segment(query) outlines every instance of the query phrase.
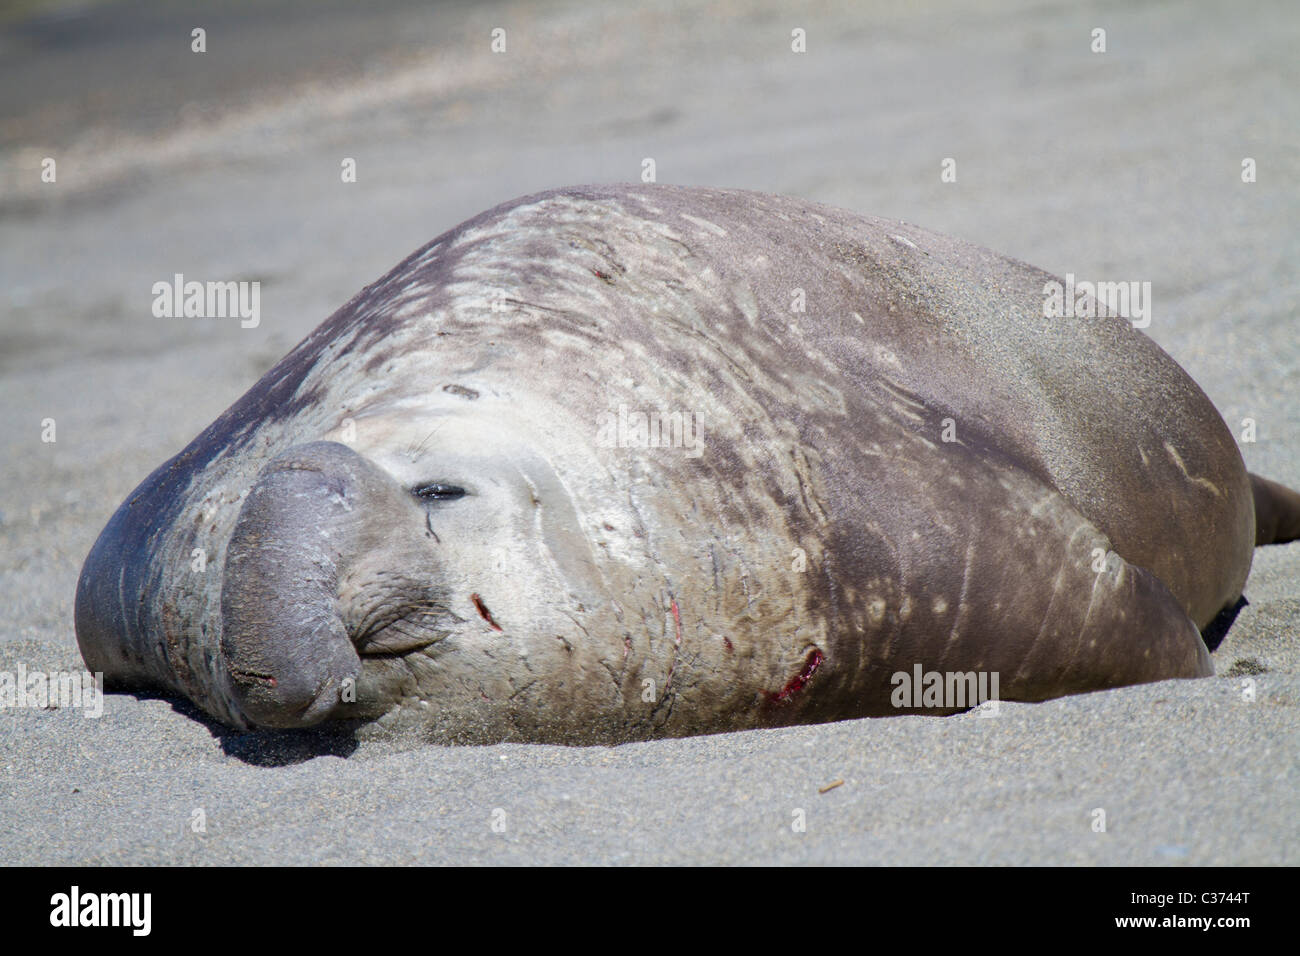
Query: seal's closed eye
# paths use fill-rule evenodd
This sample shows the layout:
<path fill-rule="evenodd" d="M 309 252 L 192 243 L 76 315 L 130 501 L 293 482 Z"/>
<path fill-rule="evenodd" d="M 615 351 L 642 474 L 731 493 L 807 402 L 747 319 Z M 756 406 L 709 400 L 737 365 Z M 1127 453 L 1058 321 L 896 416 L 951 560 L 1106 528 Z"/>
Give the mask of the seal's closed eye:
<path fill-rule="evenodd" d="M 437 482 L 427 482 L 410 489 L 415 496 L 424 500 L 453 500 L 462 497 L 466 494 L 466 490 L 458 486 Z"/>

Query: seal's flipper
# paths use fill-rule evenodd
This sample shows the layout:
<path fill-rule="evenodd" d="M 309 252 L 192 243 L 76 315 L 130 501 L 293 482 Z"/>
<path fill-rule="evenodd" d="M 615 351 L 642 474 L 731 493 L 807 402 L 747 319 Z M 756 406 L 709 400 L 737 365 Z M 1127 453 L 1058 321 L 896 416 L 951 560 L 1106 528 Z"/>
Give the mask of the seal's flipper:
<path fill-rule="evenodd" d="M 1300 538 L 1300 494 L 1282 485 L 1251 473 L 1250 478 L 1252 487 L 1256 520 L 1256 546 L 1294 541 Z"/>

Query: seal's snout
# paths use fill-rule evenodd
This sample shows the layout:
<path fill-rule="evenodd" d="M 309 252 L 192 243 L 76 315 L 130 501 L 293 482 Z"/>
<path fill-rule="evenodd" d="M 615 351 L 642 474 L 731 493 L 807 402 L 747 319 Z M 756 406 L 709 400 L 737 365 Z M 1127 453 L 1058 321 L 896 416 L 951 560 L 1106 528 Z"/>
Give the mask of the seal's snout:
<path fill-rule="evenodd" d="M 326 718 L 340 700 L 343 691 L 359 674 L 361 664 L 336 608 L 340 567 L 353 550 L 359 456 L 340 444 L 316 443 L 293 448 L 269 462 L 243 503 L 227 550 L 222 583 L 222 648 L 234 700 L 249 724 L 272 727 L 308 726 Z"/>
<path fill-rule="evenodd" d="M 362 668 L 362 653 L 399 653 L 433 642 L 420 628 L 403 643 L 379 626 L 398 613 L 386 607 L 386 616 L 358 612 L 375 580 L 408 579 L 414 567 L 429 565 L 430 555 L 419 551 L 423 527 L 415 500 L 385 472 L 342 443 L 316 442 L 294 447 L 272 459 L 261 472 L 241 507 L 226 553 L 221 592 L 222 650 L 232 698 L 247 724 L 265 727 L 303 727 L 331 718 L 345 718 Z M 419 605 L 421 594 L 406 601 Z"/>

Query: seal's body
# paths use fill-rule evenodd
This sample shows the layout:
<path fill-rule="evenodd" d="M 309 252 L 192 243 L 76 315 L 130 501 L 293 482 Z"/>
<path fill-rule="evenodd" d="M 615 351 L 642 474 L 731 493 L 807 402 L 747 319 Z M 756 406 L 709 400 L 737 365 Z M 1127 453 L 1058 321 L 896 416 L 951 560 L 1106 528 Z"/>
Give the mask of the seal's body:
<path fill-rule="evenodd" d="M 1248 476 L 1232 437 L 1206 396 L 1156 344 L 1120 318 L 1044 319 L 1045 272 L 920 228 L 764 194 L 654 186 L 554 190 L 497 207 L 436 239 L 344 306 L 120 507 L 88 557 L 77 592 L 77 633 L 86 662 L 116 685 L 176 691 L 230 725 L 290 727 L 341 719 L 415 720 L 439 740 L 613 741 L 917 711 L 897 696 L 900 672 L 996 674 L 1001 698 L 1028 700 L 1213 671 L 1199 630 L 1240 597 L 1256 539 L 1255 496 L 1270 521 L 1261 538 L 1281 541 L 1300 534 L 1300 496 Z"/>

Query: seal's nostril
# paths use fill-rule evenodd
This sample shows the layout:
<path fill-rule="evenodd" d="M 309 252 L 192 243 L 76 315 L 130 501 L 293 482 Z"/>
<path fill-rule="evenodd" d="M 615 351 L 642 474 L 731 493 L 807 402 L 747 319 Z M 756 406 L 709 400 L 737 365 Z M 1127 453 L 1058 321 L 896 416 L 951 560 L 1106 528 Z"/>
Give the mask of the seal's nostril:
<path fill-rule="evenodd" d="M 246 724 L 262 727 L 304 727 L 327 719 L 338 699 L 333 690 L 360 673 L 361 661 L 343 625 L 338 604 L 340 567 L 349 568 L 360 549 L 352 516 L 388 487 L 385 477 L 345 445 L 323 442 L 291 447 L 264 467 L 241 506 L 227 543 L 220 598 L 220 648 L 233 702 Z"/>

